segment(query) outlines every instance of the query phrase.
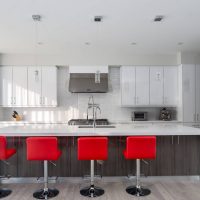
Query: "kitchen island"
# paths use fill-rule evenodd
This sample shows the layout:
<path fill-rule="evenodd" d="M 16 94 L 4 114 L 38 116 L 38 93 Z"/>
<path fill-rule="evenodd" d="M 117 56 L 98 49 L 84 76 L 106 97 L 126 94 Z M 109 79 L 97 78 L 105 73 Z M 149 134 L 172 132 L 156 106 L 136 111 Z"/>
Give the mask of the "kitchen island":
<path fill-rule="evenodd" d="M 59 141 L 59 147 L 62 152 L 61 158 L 56 162 L 57 166 L 49 164 L 49 176 L 69 177 L 82 176 L 85 174 L 89 174 L 89 167 L 90 163 L 87 161 L 78 161 L 77 156 L 77 138 L 81 136 L 108 136 L 109 140 L 109 151 L 108 160 L 102 165 L 97 164 L 95 173 L 104 176 L 124 176 L 135 173 L 135 160 L 125 160 L 122 153 L 125 148 L 126 140 L 126 136 L 133 135 L 157 135 L 157 155 L 155 160 L 148 161 L 148 164 L 141 162 L 141 171 L 144 175 L 149 176 L 196 175 L 200 175 L 200 129 L 179 124 L 163 124 L 151 124 L 147 123 L 135 124 L 115 124 L 116 128 L 78 128 L 78 126 L 69 126 L 66 124 L 37 124 L 21 123 L 17 124 L 0 124 L 0 135 L 7 136 L 8 142 L 8 146 L 17 148 L 17 154 L 10 159 L 11 164 L 8 168 L 2 161 L 0 165 L 1 174 L 5 174 L 7 172 L 15 177 L 34 177 L 43 176 L 43 163 L 39 161 L 27 161 L 26 156 L 26 138 L 30 136 L 57 136 Z"/>

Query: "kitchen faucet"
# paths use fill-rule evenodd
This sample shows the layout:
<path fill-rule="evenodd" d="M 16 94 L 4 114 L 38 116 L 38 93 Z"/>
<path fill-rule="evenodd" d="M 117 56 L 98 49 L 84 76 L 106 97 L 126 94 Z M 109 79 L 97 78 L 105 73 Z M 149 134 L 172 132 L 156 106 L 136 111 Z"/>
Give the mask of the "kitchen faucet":
<path fill-rule="evenodd" d="M 99 104 L 95 104 L 94 102 L 94 98 L 92 94 L 89 98 L 88 102 L 87 113 L 87 121 L 88 119 L 88 115 L 89 109 L 93 108 L 92 109 L 93 115 L 93 126 L 95 129 L 96 125 L 97 111 L 98 109 L 101 115 L 101 110 Z M 92 104 L 91 102 L 92 100 Z"/>

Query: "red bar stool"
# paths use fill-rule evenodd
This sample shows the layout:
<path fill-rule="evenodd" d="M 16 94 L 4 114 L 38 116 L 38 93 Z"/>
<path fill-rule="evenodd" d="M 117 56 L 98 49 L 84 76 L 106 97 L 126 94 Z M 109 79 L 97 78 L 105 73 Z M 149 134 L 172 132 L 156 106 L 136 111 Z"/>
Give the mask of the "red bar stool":
<path fill-rule="evenodd" d="M 145 196 L 150 194 L 152 192 L 148 189 L 145 189 L 141 187 L 140 182 L 140 159 L 155 159 L 156 155 L 156 137 L 154 136 L 133 136 L 131 137 L 127 137 L 126 142 L 126 148 L 124 151 L 124 155 L 126 159 L 136 159 L 136 186 L 131 186 L 127 188 L 126 187 L 126 192 L 132 195 L 139 196 Z"/>
<path fill-rule="evenodd" d="M 101 188 L 94 186 L 94 160 L 106 160 L 108 155 L 108 138 L 106 137 L 83 137 L 78 139 L 78 160 L 90 160 L 91 162 L 91 169 L 90 174 L 91 172 L 90 186 L 82 189 L 80 190 L 80 194 L 84 196 L 91 197 L 96 197 L 100 196 L 104 194 L 104 190 Z"/>
<path fill-rule="evenodd" d="M 0 160 L 5 161 L 10 158 L 10 157 L 16 153 L 16 149 L 7 149 L 7 144 L 6 137 L 2 136 L 0 136 Z M 0 189 L 0 198 L 6 197 L 11 194 L 12 191 L 9 189 Z"/>
<path fill-rule="evenodd" d="M 27 160 L 40 160 L 44 161 L 44 189 L 41 189 L 33 193 L 33 197 L 37 198 L 38 199 L 45 199 L 52 198 L 58 195 L 59 191 L 56 189 L 49 189 L 48 186 L 48 161 L 54 160 L 58 160 L 61 154 L 61 152 L 58 148 L 58 144 L 57 139 L 56 137 L 30 137 L 29 139 L 28 137 L 26 141 L 27 145 Z"/>

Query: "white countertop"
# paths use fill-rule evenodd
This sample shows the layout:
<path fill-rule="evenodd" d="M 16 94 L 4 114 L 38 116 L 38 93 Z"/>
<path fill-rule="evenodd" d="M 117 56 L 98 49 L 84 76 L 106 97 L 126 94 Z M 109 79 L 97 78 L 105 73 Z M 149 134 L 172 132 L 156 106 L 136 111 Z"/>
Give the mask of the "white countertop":
<path fill-rule="evenodd" d="M 147 123 L 137 124 L 114 124 L 117 128 L 79 128 L 76 126 L 69 126 L 66 124 L 35 124 L 21 123 L 17 124 L 16 122 L 12 124 L 0 124 L 0 135 L 9 136 L 117 136 L 140 135 L 155 135 L 159 136 L 174 135 L 200 135 L 200 128 L 189 127 L 185 125 L 172 123 L 173 124 L 151 124 Z"/>

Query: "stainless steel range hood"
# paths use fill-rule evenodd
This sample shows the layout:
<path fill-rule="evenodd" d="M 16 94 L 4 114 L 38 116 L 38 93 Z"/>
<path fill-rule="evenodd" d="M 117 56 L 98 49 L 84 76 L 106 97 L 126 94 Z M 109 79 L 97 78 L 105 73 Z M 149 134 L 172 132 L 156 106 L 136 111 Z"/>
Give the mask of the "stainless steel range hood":
<path fill-rule="evenodd" d="M 70 92 L 75 93 L 104 93 L 108 92 L 108 68 L 106 65 L 107 68 L 100 67 L 80 66 L 82 67 L 72 67 L 70 70 L 69 90 Z"/>

